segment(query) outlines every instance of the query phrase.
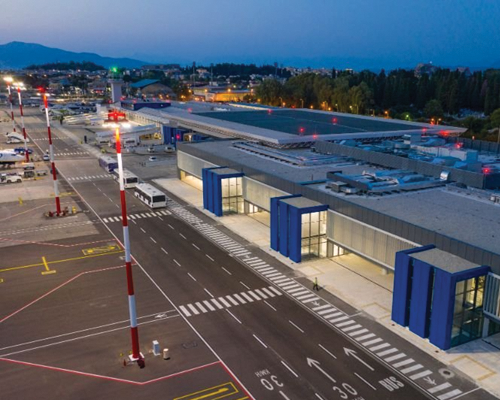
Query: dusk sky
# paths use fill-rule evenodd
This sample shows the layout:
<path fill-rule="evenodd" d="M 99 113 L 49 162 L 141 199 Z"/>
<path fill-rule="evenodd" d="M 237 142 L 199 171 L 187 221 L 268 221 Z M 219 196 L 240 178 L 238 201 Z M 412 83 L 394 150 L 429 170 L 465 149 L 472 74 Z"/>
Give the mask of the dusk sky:
<path fill-rule="evenodd" d="M 153 62 L 206 63 L 226 61 L 237 62 L 271 63 L 275 61 L 287 65 L 347 68 L 411 67 L 418 63 L 432 61 L 435 65 L 485 67 L 500 63 L 500 1 L 496 0 L 345 0 L 114 0 L 64 0 L 5 0 L 2 5 L 2 22 L 0 26 L 0 44 L 15 41 L 31 42 L 78 52 L 93 52 L 106 56 L 125 56 Z"/>

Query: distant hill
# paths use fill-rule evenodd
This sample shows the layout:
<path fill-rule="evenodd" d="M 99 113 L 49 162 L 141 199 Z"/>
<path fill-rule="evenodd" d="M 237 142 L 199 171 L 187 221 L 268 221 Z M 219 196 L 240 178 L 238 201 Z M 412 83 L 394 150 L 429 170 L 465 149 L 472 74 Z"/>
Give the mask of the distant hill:
<path fill-rule="evenodd" d="M 79 62 L 91 62 L 108 68 L 112 66 L 116 66 L 130 68 L 137 68 L 148 63 L 141 61 L 128 58 L 118 58 L 104 57 L 94 53 L 78 53 L 44 46 L 39 44 L 19 42 L 11 42 L 0 46 L 0 69 L 21 69 L 33 64 L 43 64 L 59 62 L 68 62 L 72 61 Z"/>
<path fill-rule="evenodd" d="M 38 65 L 32 64 L 34 65 L 29 65 L 24 69 L 31 70 L 56 70 L 63 71 L 74 70 L 95 71 L 99 71 L 107 69 L 101 66 L 89 61 L 79 62 L 69 61 L 71 62 L 62 62 L 50 63 Z"/>

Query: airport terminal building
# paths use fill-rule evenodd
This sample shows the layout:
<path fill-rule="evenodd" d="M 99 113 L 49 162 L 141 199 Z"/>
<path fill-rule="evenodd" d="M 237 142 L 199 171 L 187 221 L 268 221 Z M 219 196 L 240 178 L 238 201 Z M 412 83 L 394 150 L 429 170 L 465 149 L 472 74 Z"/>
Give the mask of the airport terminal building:
<path fill-rule="evenodd" d="M 495 194 L 500 184 L 499 148 L 479 142 L 473 143 L 459 139 L 460 129 L 418 123 L 314 111 L 253 107 L 213 106 L 189 104 L 162 110 L 143 109 L 128 116 L 141 122 L 161 124 L 177 146 L 179 178 L 200 190 L 204 208 L 220 218 L 230 214 L 247 214 L 269 226 L 270 248 L 297 263 L 316 257 L 335 258 L 348 252 L 356 254 L 394 275 L 392 319 L 443 350 L 500 331 L 500 238 L 497 233 L 500 222 L 500 197 Z M 183 141 L 183 135 L 204 135 L 212 139 L 192 142 Z"/>

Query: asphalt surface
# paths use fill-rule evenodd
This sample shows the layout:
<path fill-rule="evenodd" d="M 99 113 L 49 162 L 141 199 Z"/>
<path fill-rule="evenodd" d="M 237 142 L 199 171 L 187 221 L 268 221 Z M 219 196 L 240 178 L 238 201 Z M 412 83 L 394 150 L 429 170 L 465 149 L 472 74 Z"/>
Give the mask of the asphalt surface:
<path fill-rule="evenodd" d="M 229 252 L 213 238 L 208 238 L 192 218 L 207 219 L 180 201 L 170 203 L 166 210 L 150 210 L 127 190 L 127 209 L 134 218 L 129 221 L 141 349 L 145 356 L 146 368 L 123 364 L 129 350 L 128 311 L 123 257 L 118 184 L 105 175 L 94 158 L 82 152 L 81 147 L 60 133 L 55 124 L 55 151 L 64 187 L 72 192 L 98 233 L 82 237 L 45 240 L 41 234 L 37 243 L 0 248 L 1 312 L 0 319 L 0 380 L 5 398 L 128 398 L 134 396 L 183 400 L 302 399 L 489 399 L 493 397 L 457 373 L 449 370 L 413 346 L 394 336 L 341 301 L 321 291 L 314 302 L 303 301 L 291 293 L 312 292 L 308 288 L 286 289 L 271 278 L 280 274 L 301 284 L 287 269 L 236 238 L 246 249 L 264 259 L 278 271 L 270 274 L 263 267 L 251 267 L 250 262 Z M 33 112 L 26 119 L 28 132 L 43 153 L 47 147 L 43 121 Z M 153 340 L 159 340 L 161 349 L 169 348 L 170 360 L 151 354 Z M 322 316 L 333 306 L 343 323 L 330 323 Z M 391 351 L 392 346 L 370 351 L 386 341 L 400 350 Z M 372 346 L 359 344 L 374 341 Z M 214 222 L 205 222 L 218 229 Z M 404 373 L 405 367 L 415 369 Z"/>

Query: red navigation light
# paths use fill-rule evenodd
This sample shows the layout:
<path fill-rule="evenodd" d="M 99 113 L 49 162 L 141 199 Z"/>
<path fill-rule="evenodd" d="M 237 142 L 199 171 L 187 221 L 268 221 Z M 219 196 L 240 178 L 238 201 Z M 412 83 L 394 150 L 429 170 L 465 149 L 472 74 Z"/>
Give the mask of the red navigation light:
<path fill-rule="evenodd" d="M 192 113 L 192 108 L 188 108 L 187 111 L 190 113 Z"/>
<path fill-rule="evenodd" d="M 176 140 L 180 141 L 181 137 L 181 135 L 179 134 L 176 135 Z"/>
<path fill-rule="evenodd" d="M 314 140 L 318 139 L 318 134 L 314 133 L 316 134 L 313 134 L 313 138 Z"/>
<path fill-rule="evenodd" d="M 272 110 L 270 109 L 268 109 L 268 114 L 271 114 L 272 112 Z"/>
<path fill-rule="evenodd" d="M 300 133 L 304 133 L 305 131 L 304 127 L 300 127 L 299 130 Z"/>
<path fill-rule="evenodd" d="M 333 118 L 332 121 L 335 125 L 337 122 L 337 118 Z"/>
<path fill-rule="evenodd" d="M 485 174 L 489 174 L 491 171 L 491 169 L 487 167 L 486 167 L 482 169 L 484 175 Z"/>

